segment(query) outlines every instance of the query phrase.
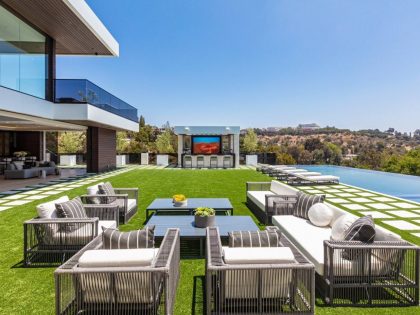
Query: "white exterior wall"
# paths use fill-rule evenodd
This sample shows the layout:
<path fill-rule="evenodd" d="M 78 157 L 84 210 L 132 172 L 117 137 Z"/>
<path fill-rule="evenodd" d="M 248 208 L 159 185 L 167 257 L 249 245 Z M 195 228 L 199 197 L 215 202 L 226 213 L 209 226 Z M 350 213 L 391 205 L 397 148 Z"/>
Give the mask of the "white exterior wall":
<path fill-rule="evenodd" d="M 239 167 L 240 159 L 240 151 L 239 153 L 240 147 L 240 136 L 239 134 L 235 134 L 234 136 L 233 134 L 233 150 L 235 157 L 235 167 L 237 168 Z"/>
<path fill-rule="evenodd" d="M 181 167 L 182 163 L 182 157 L 184 140 L 184 135 L 178 135 L 178 166 Z"/>

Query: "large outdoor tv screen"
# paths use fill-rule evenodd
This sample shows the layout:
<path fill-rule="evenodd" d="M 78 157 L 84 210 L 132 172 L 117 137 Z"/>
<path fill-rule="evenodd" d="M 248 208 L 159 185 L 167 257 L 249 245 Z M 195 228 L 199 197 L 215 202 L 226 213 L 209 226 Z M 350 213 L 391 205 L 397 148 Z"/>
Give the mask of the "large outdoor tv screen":
<path fill-rule="evenodd" d="M 220 137 L 216 136 L 208 136 L 204 137 L 194 137 L 192 138 L 193 146 L 193 153 L 196 154 L 216 154 L 220 153 Z"/>

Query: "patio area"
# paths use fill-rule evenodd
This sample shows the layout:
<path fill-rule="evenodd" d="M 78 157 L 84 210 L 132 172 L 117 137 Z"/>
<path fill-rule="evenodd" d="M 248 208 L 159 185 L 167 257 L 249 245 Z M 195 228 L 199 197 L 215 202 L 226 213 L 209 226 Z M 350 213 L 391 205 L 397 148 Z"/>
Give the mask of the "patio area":
<path fill-rule="evenodd" d="M 234 215 L 250 216 L 261 230 L 265 228 L 252 214 L 246 204 L 245 183 L 251 181 L 272 181 L 269 177 L 250 169 L 228 170 L 200 170 L 160 169 L 150 166 L 145 167 L 130 167 L 80 180 L 37 189 L 30 192 L 24 192 L 0 199 L 4 207 L 0 214 L 0 235 L 5 242 L 0 249 L 0 283 L 2 283 L 3 301 L 0 305 L 0 314 L 17 314 L 23 312 L 37 314 L 54 314 L 54 283 L 53 272 L 56 268 L 23 268 L 21 263 L 23 258 L 22 251 L 23 238 L 22 227 L 23 222 L 36 216 L 35 206 L 41 202 L 55 199 L 66 194 L 71 198 L 85 194 L 87 186 L 106 180 L 111 182 L 114 187 L 126 187 L 139 188 L 139 208 L 137 213 L 128 224 L 120 225 L 120 230 L 125 231 L 138 229 L 146 225 L 146 208 L 157 198 L 168 198 L 175 194 L 183 194 L 191 198 L 229 198 L 234 210 Z M 420 208 L 418 204 L 404 201 L 345 185 L 314 187 L 306 186 L 298 188 L 312 194 L 327 194 L 327 201 L 345 210 L 359 215 L 372 213 L 376 223 L 399 234 L 405 239 L 420 246 L 420 240 L 415 230 L 396 225 L 399 221 L 412 224 L 417 228 L 420 224 L 416 218 L 420 213 Z M 181 259 L 180 280 L 177 292 L 174 314 L 204 314 L 205 263 L 203 259 Z M 316 314 L 400 314 L 419 314 L 420 307 L 388 308 L 338 308 L 326 307 L 318 297 L 316 303 Z M 15 204 L 9 205 L 14 202 L 24 202 Z"/>

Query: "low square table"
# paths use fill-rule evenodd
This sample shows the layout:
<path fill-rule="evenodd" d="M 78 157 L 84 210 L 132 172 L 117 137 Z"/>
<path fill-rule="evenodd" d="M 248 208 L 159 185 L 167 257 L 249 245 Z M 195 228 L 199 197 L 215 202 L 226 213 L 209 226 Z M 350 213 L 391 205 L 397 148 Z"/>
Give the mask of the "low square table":
<path fill-rule="evenodd" d="M 163 238 L 168 228 L 180 228 L 181 248 L 181 253 L 184 256 L 197 256 L 197 254 L 192 243 L 198 243 L 199 247 L 199 257 L 203 257 L 205 249 L 206 229 L 204 228 L 197 228 L 194 224 L 194 216 L 186 215 L 180 216 L 153 215 L 147 223 L 148 226 L 154 225 L 155 229 L 154 234 L 157 241 L 161 241 Z M 241 230 L 252 231 L 259 230 L 258 226 L 255 223 L 250 216 L 215 216 L 215 224 L 219 229 L 220 236 L 223 242 L 226 243 L 228 239 L 228 233 L 234 230 L 236 231 Z"/>
<path fill-rule="evenodd" d="M 167 213 L 170 212 L 180 212 L 184 214 L 186 213 L 191 215 L 193 214 L 193 210 L 199 207 L 204 207 L 213 208 L 217 212 L 227 212 L 231 215 L 233 215 L 233 207 L 228 198 L 188 198 L 187 205 L 183 206 L 174 206 L 171 198 L 156 198 L 146 209 L 146 217 L 148 220 L 150 212 L 158 213 L 159 211 Z"/>

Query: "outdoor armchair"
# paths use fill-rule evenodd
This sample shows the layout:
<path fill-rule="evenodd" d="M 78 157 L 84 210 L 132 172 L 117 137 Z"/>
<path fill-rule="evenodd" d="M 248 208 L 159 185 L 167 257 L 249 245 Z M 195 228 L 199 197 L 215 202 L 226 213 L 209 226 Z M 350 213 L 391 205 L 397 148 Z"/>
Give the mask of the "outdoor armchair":
<path fill-rule="evenodd" d="M 96 237 L 102 233 L 102 227 L 106 228 L 118 226 L 118 219 L 119 211 L 117 205 L 83 205 L 88 218 L 35 218 L 25 221 L 23 225 L 24 235 L 24 266 L 31 266 L 62 263 L 72 255 L 82 248 Z"/>
<path fill-rule="evenodd" d="M 119 223 L 125 224 L 136 214 L 138 210 L 139 188 L 117 188 L 113 187 L 115 194 L 100 194 L 98 186 L 104 183 L 100 183 L 93 186 L 88 187 L 87 190 L 88 194 L 81 196 L 81 199 L 84 204 L 100 204 L 98 205 L 108 204 L 108 200 L 111 198 L 116 200 L 110 204 L 116 204 L 119 208 Z"/>
<path fill-rule="evenodd" d="M 288 313 L 309 314 L 314 314 L 315 290 L 314 267 L 294 246 L 285 236 L 281 235 L 279 240 L 282 247 L 288 247 L 293 254 L 292 259 L 277 262 L 265 263 L 261 262 L 247 263 L 229 263 L 225 262 L 226 249 L 222 245 L 217 226 L 207 228 L 206 251 L 206 314 L 284 314 Z M 274 248 L 267 247 L 267 251 Z M 267 227 L 268 230 L 276 227 Z"/>
<path fill-rule="evenodd" d="M 176 291 L 179 279 L 180 247 L 179 229 L 168 229 L 159 248 L 155 250 L 155 255 L 151 262 L 146 264 L 129 264 L 125 257 L 121 255 L 119 267 L 107 267 L 102 259 L 100 266 L 91 265 L 87 266 L 80 266 L 79 259 L 88 251 L 103 249 L 102 237 L 98 236 L 69 260 L 55 271 L 56 315 L 85 314 L 164 314 L 168 315 L 173 314 Z M 136 251 L 136 249 L 130 249 L 124 250 L 119 249 L 115 250 L 103 250 L 117 255 L 119 251 Z"/>

